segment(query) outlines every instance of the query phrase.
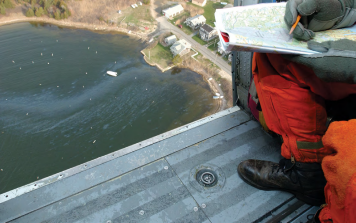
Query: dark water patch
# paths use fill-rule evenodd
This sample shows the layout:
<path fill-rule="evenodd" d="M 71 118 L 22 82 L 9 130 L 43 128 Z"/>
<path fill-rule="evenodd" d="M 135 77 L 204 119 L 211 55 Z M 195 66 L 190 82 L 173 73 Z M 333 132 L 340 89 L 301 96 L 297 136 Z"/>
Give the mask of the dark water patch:
<path fill-rule="evenodd" d="M 64 29 L 51 25 L 33 25 L 26 22 L 0 27 L 0 170 L 0 194 L 7 191 L 50 175 L 149 138 L 198 119 L 216 108 L 208 85 L 198 74 L 186 69 L 178 69 L 162 73 L 157 69 L 146 64 L 140 53 L 144 45 L 139 41 L 120 35 L 94 33 L 86 30 Z M 109 70 L 118 72 L 118 77 L 112 77 L 105 73 Z"/>

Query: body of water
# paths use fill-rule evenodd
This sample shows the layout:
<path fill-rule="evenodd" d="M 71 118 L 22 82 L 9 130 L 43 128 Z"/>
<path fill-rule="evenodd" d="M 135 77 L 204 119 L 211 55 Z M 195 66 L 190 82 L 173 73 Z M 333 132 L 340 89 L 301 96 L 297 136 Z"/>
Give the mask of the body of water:
<path fill-rule="evenodd" d="M 140 53 L 144 46 L 141 42 L 124 35 L 114 34 L 101 34 L 88 31 L 62 28 L 56 26 L 21 23 L 0 27 L 0 193 L 2 193 L 72 167 L 199 119 L 215 110 L 217 105 L 213 100 L 211 91 L 201 76 L 187 69 L 177 69 L 163 73 L 156 68 L 146 64 Z M 106 70 L 118 71 L 118 77 L 107 76 Z"/>

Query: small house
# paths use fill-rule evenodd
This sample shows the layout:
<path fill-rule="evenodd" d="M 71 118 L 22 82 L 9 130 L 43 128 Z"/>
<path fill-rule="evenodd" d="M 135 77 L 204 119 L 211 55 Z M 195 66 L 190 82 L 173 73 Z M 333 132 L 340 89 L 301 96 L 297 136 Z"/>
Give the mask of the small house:
<path fill-rule="evenodd" d="M 189 52 L 191 48 L 191 44 L 186 41 L 187 40 L 182 39 L 180 40 L 175 42 L 170 48 L 171 51 L 174 57 L 177 55 L 183 56 L 184 55 Z"/>
<path fill-rule="evenodd" d="M 183 9 L 182 5 L 178 4 L 178 5 L 173 6 L 166 9 L 162 10 L 162 14 L 167 18 L 172 18 L 177 15 L 183 12 L 184 11 L 184 7 Z"/>
<path fill-rule="evenodd" d="M 192 0 L 193 5 L 194 4 L 202 7 L 206 5 L 207 1 L 208 0 Z"/>
<path fill-rule="evenodd" d="M 141 3 L 139 0 L 138 5 L 142 6 L 142 1 Z"/>
<path fill-rule="evenodd" d="M 196 15 L 196 16 L 188 18 L 185 22 L 187 25 L 188 26 L 193 29 L 193 30 L 198 28 L 206 23 L 206 18 L 202 15 Z"/>
<path fill-rule="evenodd" d="M 175 35 L 171 35 L 171 36 L 166 37 L 165 40 L 164 40 L 167 45 L 171 45 L 177 41 L 177 39 Z"/>
<path fill-rule="evenodd" d="M 217 37 L 218 37 L 218 33 L 217 33 L 216 29 L 215 29 L 209 25 L 205 24 L 202 26 L 201 26 L 199 31 L 201 39 L 205 41 L 209 41 Z"/>

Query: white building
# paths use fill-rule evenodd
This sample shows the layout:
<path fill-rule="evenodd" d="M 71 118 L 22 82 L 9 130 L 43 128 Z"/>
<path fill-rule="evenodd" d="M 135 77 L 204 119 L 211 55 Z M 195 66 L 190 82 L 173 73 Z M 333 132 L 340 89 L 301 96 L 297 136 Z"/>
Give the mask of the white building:
<path fill-rule="evenodd" d="M 202 25 L 206 23 L 206 18 L 202 15 L 197 15 L 193 17 L 191 17 L 186 19 L 185 24 L 186 22 L 187 26 L 191 27 L 192 29 L 196 29 L 200 27 Z"/>
<path fill-rule="evenodd" d="M 183 56 L 184 55 L 189 52 L 191 48 L 191 44 L 189 44 L 186 40 L 182 39 L 173 44 L 170 48 L 171 51 L 174 57 L 177 55 Z"/>
<path fill-rule="evenodd" d="M 170 35 L 172 36 L 169 36 L 165 38 L 165 42 L 167 45 L 171 45 L 177 41 L 177 39 L 175 35 Z"/>
<path fill-rule="evenodd" d="M 192 0 L 192 3 L 200 6 L 205 6 L 207 1 L 208 0 Z"/>
<path fill-rule="evenodd" d="M 216 29 L 207 24 L 204 24 L 204 25 L 200 27 L 199 31 L 201 39 L 207 42 L 217 37 L 218 37 L 218 33 Z"/>
<path fill-rule="evenodd" d="M 162 14 L 166 17 L 168 18 L 172 18 L 177 15 L 183 12 L 184 11 L 184 7 L 183 9 L 182 5 L 178 4 L 178 5 L 173 6 L 166 9 L 162 10 Z"/>

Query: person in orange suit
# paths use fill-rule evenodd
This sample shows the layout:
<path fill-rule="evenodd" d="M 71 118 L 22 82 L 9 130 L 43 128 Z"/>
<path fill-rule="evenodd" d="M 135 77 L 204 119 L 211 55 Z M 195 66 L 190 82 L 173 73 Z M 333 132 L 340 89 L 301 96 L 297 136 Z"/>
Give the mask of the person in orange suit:
<path fill-rule="evenodd" d="M 326 131 L 327 115 L 325 107 L 325 100 L 337 101 L 351 95 L 356 94 L 356 41 L 344 40 L 332 41 L 320 43 L 309 41 L 307 46 L 318 53 L 300 56 L 254 53 L 252 69 L 254 84 L 265 122 L 269 130 L 280 135 L 283 140 L 281 148 L 281 153 L 284 158 L 278 163 L 261 160 L 248 160 L 241 162 L 238 166 L 238 173 L 243 180 L 253 186 L 265 190 L 280 190 L 292 193 L 299 199 L 311 205 L 320 205 L 325 203 L 324 189 L 326 181 L 321 164 L 324 158 L 336 154 L 335 147 L 324 145 L 323 137 Z M 293 34 L 294 37 L 303 40 L 310 40 L 315 36 L 314 31 L 347 27 L 356 23 L 356 1 L 352 0 L 289 0 L 286 6 L 285 22 L 290 27 L 295 23 L 298 14 L 302 15 L 301 22 L 297 26 Z M 336 206 L 328 203 L 329 208 Z M 333 220 L 339 218 L 331 216 Z M 328 199 L 331 203 L 336 201 Z M 330 194 L 326 193 L 327 199 Z M 338 177 L 342 177 L 336 173 Z"/>
<path fill-rule="evenodd" d="M 356 119 L 346 121 L 332 122 L 322 140 L 324 147 L 332 151 L 333 155 L 326 156 L 322 162 L 322 166 L 327 182 L 325 189 L 326 204 L 321 208 L 310 222 L 335 223 L 349 223 L 356 222 L 356 140 Z"/>

